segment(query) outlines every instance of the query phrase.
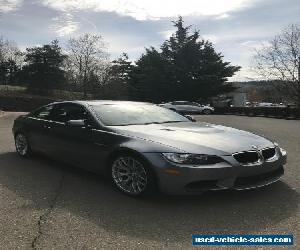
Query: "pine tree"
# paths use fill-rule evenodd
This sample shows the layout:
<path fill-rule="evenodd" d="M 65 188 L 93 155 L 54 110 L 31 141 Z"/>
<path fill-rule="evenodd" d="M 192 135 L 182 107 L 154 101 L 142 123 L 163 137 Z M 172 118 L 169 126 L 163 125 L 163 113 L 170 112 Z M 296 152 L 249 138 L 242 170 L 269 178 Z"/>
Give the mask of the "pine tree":
<path fill-rule="evenodd" d="M 24 80 L 28 85 L 28 89 L 33 92 L 43 93 L 58 87 L 65 82 L 65 73 L 62 68 L 66 56 L 62 54 L 62 51 L 56 39 L 49 44 L 44 45 L 40 47 L 27 48 L 25 58 L 26 65 L 22 68 L 22 75 Z"/>
<path fill-rule="evenodd" d="M 138 90 L 136 98 L 151 100 L 157 102 L 171 100 L 197 100 L 210 97 L 233 89 L 228 84 L 226 85 L 227 78 L 233 76 L 235 72 L 241 68 L 237 66 L 233 66 L 228 62 L 224 62 L 222 54 L 216 52 L 211 42 L 201 39 L 198 31 L 191 32 L 191 26 L 185 26 L 181 16 L 179 19 L 173 23 L 176 28 L 176 32 L 167 40 L 161 45 L 160 52 L 154 48 L 146 49 L 146 53 L 141 56 L 137 62 L 131 76 L 131 82 Z"/>

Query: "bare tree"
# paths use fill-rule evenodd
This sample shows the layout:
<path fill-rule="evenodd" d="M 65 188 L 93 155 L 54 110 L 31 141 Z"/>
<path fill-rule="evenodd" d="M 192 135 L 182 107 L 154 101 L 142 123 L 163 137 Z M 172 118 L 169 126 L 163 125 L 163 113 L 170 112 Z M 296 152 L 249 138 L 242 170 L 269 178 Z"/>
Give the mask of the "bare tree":
<path fill-rule="evenodd" d="M 5 61 L 12 60 L 17 62 L 17 64 L 22 64 L 23 62 L 23 56 L 21 52 L 17 46 L 14 41 L 10 41 L 6 39 L 2 36 L 0 36 L 0 61 Z"/>
<path fill-rule="evenodd" d="M 85 34 L 77 38 L 72 38 L 68 41 L 69 63 L 68 67 L 72 69 L 74 73 L 78 83 L 83 87 L 84 98 L 87 98 L 88 84 L 91 80 L 96 78 L 100 80 L 104 71 L 105 71 L 108 64 L 108 55 L 105 51 L 105 44 L 101 36 L 89 34 Z"/>
<path fill-rule="evenodd" d="M 277 88 L 279 88 L 282 93 L 288 96 L 300 106 L 300 24 L 292 24 L 286 28 L 278 35 L 274 37 L 274 39 L 260 49 L 256 51 L 255 59 L 257 71 L 266 79 L 271 80 L 280 80 L 282 84 L 277 84 Z"/>
<path fill-rule="evenodd" d="M 11 83 L 15 77 L 17 71 L 21 69 L 24 62 L 24 56 L 15 43 L 15 42 L 7 40 L 2 36 L 0 36 L 0 80 L 2 84 L 5 83 L 3 84 Z"/>

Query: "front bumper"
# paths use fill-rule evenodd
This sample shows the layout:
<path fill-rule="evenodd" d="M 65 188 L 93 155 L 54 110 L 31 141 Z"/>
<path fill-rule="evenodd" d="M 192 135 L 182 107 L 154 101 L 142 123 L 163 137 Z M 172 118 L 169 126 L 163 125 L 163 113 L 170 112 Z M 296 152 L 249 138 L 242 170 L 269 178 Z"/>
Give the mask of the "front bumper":
<path fill-rule="evenodd" d="M 145 153 L 144 155 L 152 165 L 157 177 L 160 189 L 163 193 L 170 194 L 199 194 L 209 190 L 221 190 L 226 189 L 243 190 L 256 188 L 268 185 L 279 180 L 284 173 L 283 165 L 286 163 L 286 154 L 284 155 L 280 154 L 276 160 L 271 162 L 263 161 L 260 165 L 250 166 L 244 166 L 240 164 L 231 156 L 222 156 L 226 162 L 218 163 L 213 165 L 191 166 L 182 166 L 166 161 L 160 154 L 154 153 Z"/>

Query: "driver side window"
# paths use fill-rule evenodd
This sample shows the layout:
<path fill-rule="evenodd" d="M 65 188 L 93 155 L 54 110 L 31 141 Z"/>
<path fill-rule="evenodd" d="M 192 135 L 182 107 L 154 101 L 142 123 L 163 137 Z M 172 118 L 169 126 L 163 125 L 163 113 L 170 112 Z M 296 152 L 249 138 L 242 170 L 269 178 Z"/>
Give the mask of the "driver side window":
<path fill-rule="evenodd" d="M 184 103 L 182 102 L 176 102 L 176 101 L 171 104 L 176 105 L 178 106 L 179 105 L 184 105 Z"/>
<path fill-rule="evenodd" d="M 49 118 L 50 114 L 53 109 L 53 105 L 47 105 L 49 106 L 45 106 L 30 114 L 30 116 L 36 118 L 45 120 L 49 120 Z"/>
<path fill-rule="evenodd" d="M 80 106 L 75 104 L 58 104 L 54 109 L 51 115 L 51 121 L 62 122 L 64 123 L 70 120 L 82 120 L 87 118 L 87 114 L 83 107 Z"/>

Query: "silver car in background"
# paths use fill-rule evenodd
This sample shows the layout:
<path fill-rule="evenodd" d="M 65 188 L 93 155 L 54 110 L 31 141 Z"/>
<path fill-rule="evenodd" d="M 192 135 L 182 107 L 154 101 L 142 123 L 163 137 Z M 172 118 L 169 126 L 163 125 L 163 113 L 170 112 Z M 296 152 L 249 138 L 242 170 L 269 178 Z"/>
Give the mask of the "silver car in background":
<path fill-rule="evenodd" d="M 164 107 L 182 114 L 210 114 L 214 112 L 214 108 L 210 106 L 206 105 L 202 105 L 198 103 L 194 102 L 186 101 L 172 101 L 174 102 L 163 103 L 158 106 Z"/>

